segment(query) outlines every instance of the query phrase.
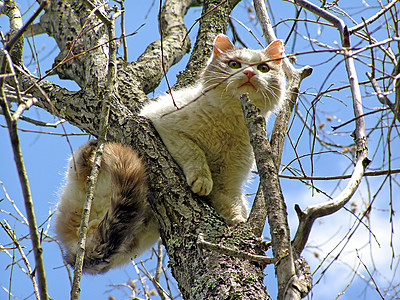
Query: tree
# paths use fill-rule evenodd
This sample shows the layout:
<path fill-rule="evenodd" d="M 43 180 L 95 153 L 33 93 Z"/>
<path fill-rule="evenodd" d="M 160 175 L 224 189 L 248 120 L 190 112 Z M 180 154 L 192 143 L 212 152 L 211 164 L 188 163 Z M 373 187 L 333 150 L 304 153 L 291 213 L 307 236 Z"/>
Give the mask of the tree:
<path fill-rule="evenodd" d="M 276 119 L 270 140 L 266 138 L 265 124 L 244 95 L 242 102 L 256 159 L 260 185 L 247 223 L 231 228 L 199 197 L 193 194 L 187 186 L 181 171 L 171 158 L 149 121 L 135 116 L 142 104 L 150 99 L 146 96 L 155 90 L 170 68 L 189 52 L 191 43 L 183 18 L 190 8 L 196 6 L 202 8 L 195 42 L 186 68 L 178 76 L 176 88 L 192 84 L 210 56 L 212 39 L 219 33 L 227 32 L 228 24 L 238 42 L 243 39 L 229 15 L 240 1 L 167 1 L 160 5 L 158 40 L 149 45 L 137 60 L 129 62 L 126 55 L 118 58 L 116 46 L 121 42 L 123 50 L 127 37 L 123 29 L 120 38 L 116 38 L 115 22 L 126 15 L 121 2 L 119 8 L 109 8 L 101 1 L 83 3 L 70 1 L 40 2 L 38 14 L 44 9 L 39 21 L 31 26 L 29 20 L 22 26 L 14 1 L 4 1 L 3 11 L 10 19 L 10 38 L 5 44 L 2 59 L 1 102 L 21 180 L 35 258 L 39 290 L 42 298 L 47 298 L 41 240 L 34 216 L 28 181 L 24 169 L 16 124 L 22 112 L 33 104 L 99 139 L 100 145 L 105 139 L 130 145 L 143 156 L 147 166 L 151 192 L 149 200 L 160 224 L 162 240 L 169 257 L 169 265 L 183 297 L 193 299 L 264 299 L 269 297 L 264 279 L 264 269 L 267 264 L 274 264 L 278 287 L 278 299 L 298 299 L 308 294 L 311 287 L 311 277 L 306 259 L 301 257 L 316 219 L 343 209 L 356 192 L 371 159 L 379 158 L 383 163 L 373 166 L 379 170 L 365 175 L 382 177 L 382 187 L 376 190 L 375 196 L 368 198 L 361 212 L 354 209 L 354 225 L 344 237 L 348 241 L 360 225 L 369 229 L 371 239 L 375 238 L 371 215 L 378 195 L 385 189 L 389 194 L 388 206 L 391 228 L 391 249 L 393 266 L 398 264 L 394 243 L 394 214 L 396 201 L 398 163 L 392 151 L 399 142 L 395 139 L 399 117 L 399 57 L 393 49 L 399 41 L 396 0 L 373 8 L 372 16 L 358 23 L 350 16 L 358 17 L 359 12 L 339 6 L 339 1 L 314 5 L 307 1 L 297 0 L 287 5 L 295 8 L 296 16 L 287 30 L 285 69 L 289 88 L 285 102 Z M 22 53 L 24 32 L 34 35 L 37 31 L 46 33 L 55 40 L 60 51 L 54 60 L 53 67 L 47 76 L 36 77 L 25 68 Z M 294 203 L 287 197 L 285 203 L 278 175 L 298 181 L 331 200 L 301 209 L 299 205 L 294 206 L 300 223 L 291 233 L 288 225 L 286 203 Z M 321 160 L 341 159 L 348 156 L 351 162 L 336 179 L 344 180 L 347 169 L 353 170 L 350 181 L 328 193 L 329 187 L 320 188 L 316 181 L 333 179 L 317 177 L 313 174 L 332 175 L 317 168 Z M 354 142 L 333 135 L 325 126 L 338 106 L 330 101 L 329 114 L 322 102 L 337 98 L 344 102 L 343 94 L 353 99 L 344 112 L 334 114 L 355 124 L 353 134 Z M 308 52 L 315 56 L 324 51 L 328 71 L 325 77 L 311 83 L 300 93 L 300 82 L 312 72 L 309 66 L 294 68 L 289 59 L 295 64 L 296 55 L 299 59 Z M 275 38 L 264 4 L 254 0 L 255 13 L 268 43 Z M 377 295 L 389 297 L 399 292 L 395 282 L 381 287 L 375 271 L 367 281 L 373 284 Z M 77 93 L 46 79 L 51 73 L 73 81 L 81 88 Z M 369 69 L 368 80 L 359 83 L 354 60 Z M 336 44 L 321 35 L 314 39 L 311 27 L 336 35 L 340 41 Z M 80 268 L 76 268 L 71 298 L 79 297 Z M 367 138 L 382 139 L 374 148 L 372 157 L 367 157 Z M 261 236 L 268 211 L 269 243 L 262 242 Z M 2 223 L 14 244 L 19 245 L 15 233 L 7 223 Z M 292 161 L 282 162 L 283 147 L 292 149 Z M 329 81 L 340 66 L 341 79 L 347 83 Z M 367 118 L 377 118 L 375 127 L 366 127 Z M 308 51 L 296 46 L 303 38 L 308 44 Z M 307 131 L 309 135 L 309 148 L 301 146 Z M 18 104 L 14 112 L 9 111 L 11 100 Z M 363 101 L 366 95 L 375 100 L 367 105 Z M 264 256 L 267 247 L 272 249 L 271 257 Z M 304 162 L 303 156 L 310 158 L 309 163 Z M 284 169 L 294 174 L 285 176 Z M 347 123 L 335 127 L 336 132 Z M 32 13 L 32 23 L 38 17 Z M 250 3 L 242 2 L 251 10 Z M 284 19 L 282 24 L 288 24 L 289 19 Z M 322 262 L 330 257 L 327 252 Z M 361 97 L 360 85 L 365 91 Z M 319 121 L 325 116 L 326 122 Z"/>

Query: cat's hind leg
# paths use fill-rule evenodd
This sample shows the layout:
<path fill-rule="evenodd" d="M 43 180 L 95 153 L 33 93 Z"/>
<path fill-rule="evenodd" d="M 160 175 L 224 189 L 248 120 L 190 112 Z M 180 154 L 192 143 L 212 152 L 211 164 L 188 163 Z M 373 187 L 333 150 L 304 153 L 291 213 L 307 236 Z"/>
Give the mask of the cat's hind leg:
<path fill-rule="evenodd" d="M 215 209 L 225 220 L 228 225 L 232 226 L 238 223 L 242 223 L 246 222 L 248 213 L 248 202 L 245 196 L 240 189 L 228 191 L 223 187 L 219 186 L 215 186 L 213 190 L 209 196 Z"/>

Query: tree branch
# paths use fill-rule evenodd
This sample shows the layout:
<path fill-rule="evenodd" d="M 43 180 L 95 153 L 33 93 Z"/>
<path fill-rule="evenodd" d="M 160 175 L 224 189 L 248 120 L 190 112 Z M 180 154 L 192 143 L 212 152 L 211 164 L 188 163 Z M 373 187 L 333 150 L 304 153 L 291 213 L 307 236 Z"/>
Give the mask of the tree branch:
<path fill-rule="evenodd" d="M 106 90 L 102 98 L 102 107 L 100 117 L 100 121 L 98 141 L 97 147 L 92 169 L 87 184 L 87 193 L 82 212 L 81 225 L 80 223 L 78 244 L 76 256 L 76 261 L 74 267 L 74 276 L 73 285 L 71 291 L 71 299 L 79 299 L 80 289 L 80 282 L 82 274 L 82 270 L 84 259 L 86 240 L 91 207 L 93 201 L 95 189 L 100 168 L 108 127 L 110 111 L 110 105 L 115 89 L 117 65 L 116 58 L 116 46 L 114 42 L 111 42 L 108 47 L 109 51 L 108 57 L 109 57 L 108 65 Z M 105 22 L 105 24 L 108 30 L 108 36 L 109 40 L 113 40 L 115 36 L 115 15 Z M 89 7 L 93 7 L 89 1 L 85 1 Z"/>
<path fill-rule="evenodd" d="M 283 254 L 278 253 L 283 249 L 287 250 L 288 257 L 284 259 L 285 263 L 276 265 L 276 272 L 278 276 L 278 299 L 288 298 L 293 299 L 299 299 L 307 294 L 311 288 L 312 284 L 312 277 L 303 275 L 300 270 L 296 269 L 294 262 L 295 257 L 293 254 L 290 243 L 290 234 L 286 219 L 287 213 L 286 208 L 280 188 L 278 178 L 272 180 L 270 172 L 279 170 L 283 149 L 287 129 L 292 112 L 298 96 L 301 81 L 312 73 L 312 68 L 306 66 L 299 70 L 295 69 L 286 57 L 283 60 L 283 68 L 287 77 L 289 82 L 283 103 L 275 122 L 271 138 L 271 142 L 269 145 L 265 131 L 265 141 L 261 142 L 262 136 L 259 142 L 268 145 L 267 149 L 262 148 L 258 150 L 265 155 L 264 151 L 267 150 L 270 155 L 267 163 L 271 164 L 271 159 L 275 168 L 273 168 L 269 165 L 268 171 L 262 176 L 260 174 L 260 182 L 263 188 L 265 200 L 265 208 L 268 213 L 268 220 L 270 227 L 271 237 L 277 234 L 276 226 L 284 226 L 279 230 L 279 235 L 286 235 L 277 242 L 273 243 L 273 247 L 274 257 L 278 258 Z M 254 7 L 265 37 L 269 44 L 276 39 L 264 2 L 260 0 L 254 0 Z M 257 162 L 257 168 L 261 174 L 260 167 L 267 162 L 263 162 Z M 264 135 L 265 128 L 254 129 L 251 131 L 260 130 L 259 134 Z M 256 154 L 256 146 L 252 143 L 256 158 L 262 154 Z M 270 191 L 271 185 L 275 185 L 274 192 Z M 246 99 L 241 99 L 243 106 Z M 256 197 L 255 204 L 259 206 L 258 202 Z M 303 278 L 309 282 L 301 282 Z M 295 256 L 299 258 L 300 253 Z M 247 125 L 248 120 L 245 116 Z"/>
<path fill-rule="evenodd" d="M 212 243 L 204 239 L 204 234 L 200 233 L 198 237 L 197 244 L 200 249 L 204 249 L 216 251 L 224 254 L 241 258 L 256 262 L 259 262 L 266 265 L 268 264 L 272 264 L 276 262 L 276 259 L 272 257 L 266 257 L 268 256 L 250 254 L 243 251 L 238 250 L 227 247 L 223 245 L 217 244 Z"/>
<path fill-rule="evenodd" d="M 396 113 L 396 105 L 393 103 L 391 101 L 385 94 L 383 94 L 379 85 L 376 80 L 372 76 L 368 71 L 366 74 L 366 75 L 370 81 L 375 92 L 380 103 L 389 107 L 389 108 L 392 112 L 397 120 L 400 122 L 400 114 L 398 110 Z"/>
<path fill-rule="evenodd" d="M 202 13 L 202 17 L 200 20 L 199 28 L 195 44 L 188 63 L 185 69 L 177 77 L 177 83 L 175 86 L 176 89 L 189 85 L 194 84 L 198 78 L 199 73 L 203 70 L 207 63 L 208 59 L 211 55 L 212 49 L 212 44 L 217 34 L 226 32 L 229 16 L 233 9 L 241 0 L 234 0 L 230 1 L 224 0 L 214 0 L 212 1 L 204 1 Z"/>
<path fill-rule="evenodd" d="M 249 99 L 247 94 L 241 95 L 242 108 L 244 112 L 244 116 L 249 133 L 251 146 L 252 145 L 260 178 L 260 184 L 261 184 L 265 200 L 265 206 L 268 213 L 268 221 L 270 229 L 272 249 L 274 257 L 277 261 L 275 265 L 275 269 L 278 281 L 278 299 L 285 299 L 285 288 L 293 276 L 295 276 L 295 269 L 290 241 L 290 233 L 288 224 L 286 207 L 280 187 L 277 171 L 273 160 L 271 147 L 268 141 L 265 125 L 265 119 L 260 115 L 259 111 L 253 103 Z M 290 299 L 301 299 L 299 297 Z"/>
<path fill-rule="evenodd" d="M 287 127 L 295 104 L 297 100 L 300 85 L 302 80 L 311 75 L 312 71 L 312 67 L 306 66 L 299 70 L 294 68 L 286 56 L 283 60 L 283 66 L 285 74 L 289 81 L 284 101 L 276 119 L 271 137 L 271 146 L 273 153 L 273 158 L 278 171 L 281 161 L 281 156 L 282 156 Z M 277 39 L 272 27 L 265 5 L 262 0 L 254 0 L 254 5 L 257 17 L 262 28 L 264 36 L 269 44 L 270 43 Z"/>
<path fill-rule="evenodd" d="M 395 5 L 398 1 L 399 0 L 393 0 L 390 2 L 384 7 L 374 15 L 368 19 L 364 21 L 364 22 L 350 28 L 349 30 L 349 34 L 352 34 L 358 31 L 377 20 L 380 16 L 384 14 Z"/>
<path fill-rule="evenodd" d="M 39 285 L 39 291 L 41 299 L 48 299 L 47 283 L 43 259 L 43 250 L 40 239 L 34 211 L 34 207 L 28 177 L 26 170 L 17 129 L 17 125 L 19 113 L 12 116 L 9 109 L 9 108 L 4 90 L 5 77 L 0 77 L 0 105 L 6 120 L 16 165 L 21 186 L 24 198 L 26 211 L 29 225 L 29 229 L 33 248 Z M 12 33 L 11 44 L 5 46 L 0 69 L 0 74 L 6 74 L 7 65 L 12 61 L 7 56 L 9 55 L 7 49 L 13 50 L 13 59 L 18 62 L 22 62 L 23 44 L 23 32 L 26 28 L 26 26 L 22 26 L 22 22 L 10 20 L 11 26 L 13 29 Z M 18 10 L 15 1 L 10 1 L 6 4 L 13 6 L 12 11 L 12 15 L 9 15 L 10 19 L 21 14 L 15 10 Z M 8 68 L 12 69 L 11 64 Z M 43 9 L 44 5 L 39 8 Z M 17 47 L 16 51 L 13 49 Z M 31 23 L 33 20 L 31 17 Z"/>
<path fill-rule="evenodd" d="M 287 89 L 286 95 L 275 122 L 271 138 L 271 152 L 274 162 L 276 170 L 279 170 L 287 128 L 289 123 L 290 117 L 297 99 L 300 85 L 302 80 L 312 74 L 312 68 L 306 66 L 299 70 L 295 69 L 286 57 L 283 60 L 283 64 L 286 76 L 289 78 L 289 85 Z M 277 40 L 271 24 L 265 5 L 261 0 L 254 0 L 254 7 L 265 37 L 268 43 Z"/>
<path fill-rule="evenodd" d="M 190 6 L 191 0 L 178 1 L 166 0 L 163 6 L 160 16 L 161 21 L 159 25 L 162 29 L 163 34 L 163 59 L 161 59 L 161 39 L 150 44 L 142 55 L 138 59 L 135 63 L 128 67 L 128 70 L 134 74 L 136 83 L 141 90 L 146 94 L 152 92 L 158 85 L 164 76 L 162 61 L 163 61 L 165 70 L 168 70 L 172 65 L 181 60 L 184 54 L 190 50 L 190 43 L 189 39 L 185 39 L 184 45 L 182 42 L 186 34 L 187 30 L 185 26 L 183 18 Z M 127 77 L 123 77 L 119 76 L 122 81 Z"/>
<path fill-rule="evenodd" d="M 22 18 L 19 11 L 18 6 L 7 10 L 7 13 L 10 20 L 11 29 L 10 33 L 12 38 L 5 46 L 5 50 L 10 53 L 14 61 L 19 61 L 22 65 L 22 60 L 23 40 L 23 34 L 27 29 L 39 15 L 45 7 L 49 4 L 49 0 L 46 0 L 41 3 L 39 7 L 21 28 L 18 28 L 20 22 L 22 22 Z M 13 1 L 8 1 L 7 4 L 16 3 Z M 17 43 L 16 50 L 12 49 Z M 14 23 L 16 25 L 11 25 Z"/>
<path fill-rule="evenodd" d="M 86 19 L 90 16 L 90 11 L 79 1 L 59 0 L 61 1 L 51 1 L 49 6 L 45 9 L 45 13 L 40 17 L 40 24 L 42 28 L 49 36 L 53 37 L 60 51 L 53 64 L 53 67 L 58 66 L 54 71 L 61 79 L 69 79 L 74 81 L 82 88 L 86 86 L 91 89 L 90 83 L 93 78 L 88 77 L 91 71 L 86 69 L 92 65 L 94 65 L 93 60 L 97 59 L 100 61 L 103 57 L 104 53 L 107 53 L 107 49 L 98 50 L 96 53 L 92 52 L 91 56 L 78 57 L 73 60 L 66 63 L 61 63 L 67 58 L 71 57 L 75 53 L 79 53 L 86 49 L 91 49 L 96 43 L 100 41 L 100 37 L 95 38 L 95 29 L 91 30 L 89 28 L 95 28 L 97 24 L 101 24 L 96 17 L 91 20 Z M 93 40 L 88 40 L 87 37 L 81 37 L 87 35 L 93 36 Z M 101 68 L 99 63 L 99 67 L 94 66 L 94 70 L 99 70 L 96 68 Z"/>
<path fill-rule="evenodd" d="M 95 78 L 103 77 L 99 72 L 106 70 L 106 66 L 99 68 L 97 63 L 93 60 L 98 50 L 105 54 L 107 50 L 96 49 L 97 51 L 75 59 L 64 65 L 57 71 L 61 78 L 70 78 L 76 81 L 82 87 L 86 86 L 85 91 L 75 92 L 70 92 L 47 81 L 41 81 L 39 85 L 46 92 L 56 108 L 60 111 L 59 115 L 83 129 L 97 136 L 94 124 L 98 124 L 98 117 L 100 109 L 96 95 L 103 89 L 93 90 L 97 83 L 89 83 Z M 162 79 L 163 73 L 161 68 L 160 41 L 158 40 L 148 46 L 146 50 L 139 58 L 137 62 L 130 63 L 119 61 L 119 71 L 117 75 L 118 85 L 118 90 L 115 94 L 130 110 L 138 112 L 142 102 L 149 100 L 146 94 L 154 90 Z M 190 1 L 169 1 L 165 2 L 161 15 L 164 35 L 163 42 L 164 63 L 167 71 L 175 63 L 180 60 L 190 47 L 189 41 L 181 48 L 181 42 L 186 32 L 183 17 L 190 5 Z M 55 65 L 67 56 L 67 43 L 70 43 L 70 37 L 76 37 L 76 33 L 68 35 L 69 28 L 74 32 L 83 31 L 79 24 L 79 17 L 86 18 L 89 14 L 86 9 L 80 6 L 76 7 L 62 1 L 52 2 L 41 20 L 48 33 L 54 37 L 62 51 L 56 60 Z M 85 66 L 89 64 L 80 60 L 91 61 L 99 71 L 95 74 L 87 74 Z M 25 89 L 29 88 L 36 79 L 30 75 L 20 79 Z M 39 99 L 44 99 L 42 93 L 36 90 L 33 94 Z M 75 45 L 78 52 L 83 49 L 80 39 Z M 83 107 L 88 108 L 88 114 L 83 117 L 80 113 Z M 51 105 L 43 104 L 49 112 L 55 114 Z M 60 30 L 59 24 L 68 24 L 64 31 Z M 87 43 L 88 48 L 95 42 Z M 102 48 L 109 46 L 106 42 Z M 71 113 L 71 117 L 66 116 Z M 91 78 L 87 80 L 83 78 Z"/>
<path fill-rule="evenodd" d="M 322 9 L 316 5 L 306 0 L 294 0 L 294 3 L 321 17 L 330 23 L 338 29 L 340 33 L 342 46 L 345 47 L 350 47 L 350 45 L 349 34 L 348 29 L 344 22 L 344 21 L 327 11 Z"/>
<path fill-rule="evenodd" d="M 4 220 L 4 224 L 0 221 L 1 226 L 13 242 L 15 246 L 20 254 L 23 261 L 28 271 L 28 274 L 32 282 L 33 286 L 33 291 L 37 300 L 41 299 L 40 298 L 39 290 L 36 281 L 35 276 L 31 276 L 34 274 L 29 262 L 29 261 L 22 248 L 15 234 L 9 225 L 6 220 Z"/>
<path fill-rule="evenodd" d="M 36 269 L 38 277 L 40 295 L 41 299 L 48 299 L 47 286 L 43 257 L 43 250 L 38 232 L 36 220 L 30 187 L 20 144 L 20 142 L 17 130 L 17 123 L 18 119 L 14 118 L 10 113 L 6 98 L 4 91 L 4 78 L 0 78 L 0 105 L 6 120 L 16 165 L 24 198 L 26 211 L 29 225 L 29 229 L 34 253 L 35 257 Z M 4 52 L 0 73 L 0 74 L 4 74 L 7 65 L 6 58 L 7 52 Z"/>
<path fill-rule="evenodd" d="M 295 0 L 295 3 L 309 10 L 315 14 L 331 22 L 339 31 L 341 35 L 345 61 L 346 69 L 348 76 L 353 102 L 353 108 L 355 119 L 355 123 L 356 127 L 353 133 L 353 137 L 356 145 L 356 163 L 351 177 L 345 189 L 336 197 L 331 201 L 308 207 L 302 212 L 298 205 L 295 208 L 299 218 L 299 226 L 293 241 L 293 247 L 297 253 L 301 253 L 304 248 L 310 232 L 313 222 L 319 217 L 334 213 L 345 205 L 353 195 L 357 189 L 367 167 L 370 161 L 367 157 L 367 146 L 365 132 L 365 125 L 363 115 L 362 100 L 356 71 L 350 47 L 350 39 L 348 30 L 343 21 L 337 17 L 305 0 Z"/>
<path fill-rule="evenodd" d="M 252 207 L 248 218 L 247 223 L 252 229 L 252 232 L 257 236 L 261 236 L 264 228 L 267 215 L 267 210 L 265 204 L 265 200 L 261 184 L 258 186 L 258 190 L 254 199 Z"/>

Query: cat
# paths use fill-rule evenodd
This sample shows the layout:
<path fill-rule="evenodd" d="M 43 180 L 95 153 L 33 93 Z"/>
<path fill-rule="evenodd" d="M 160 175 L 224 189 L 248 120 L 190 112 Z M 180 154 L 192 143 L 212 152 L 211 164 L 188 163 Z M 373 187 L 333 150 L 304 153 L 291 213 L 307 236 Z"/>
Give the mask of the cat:
<path fill-rule="evenodd" d="M 118 143 L 106 143 L 104 149 L 89 220 L 84 260 L 83 271 L 89 273 L 103 273 L 112 268 L 124 265 L 152 246 L 159 237 L 158 224 L 149 204 L 146 200 L 147 194 L 147 182 L 144 165 L 136 152 L 129 147 Z M 66 176 L 66 183 L 62 190 L 56 212 L 55 232 L 67 251 L 65 259 L 70 265 L 74 266 L 83 206 L 86 196 L 86 184 L 92 168 L 97 145 L 97 141 L 91 140 L 74 152 L 73 156 L 69 161 Z"/>
<path fill-rule="evenodd" d="M 160 97 L 142 109 L 140 115 L 150 119 L 172 156 L 183 170 L 188 184 L 195 193 L 207 197 L 215 209 L 225 220 L 228 226 L 247 221 L 248 205 L 242 190 L 242 186 L 248 176 L 254 161 L 252 150 L 240 103 L 240 96 L 246 92 L 265 118 L 280 105 L 285 89 L 285 78 L 282 70 L 283 44 L 280 40 L 275 41 L 262 50 L 239 49 L 234 46 L 227 36 L 219 34 L 214 41 L 212 54 L 203 72 L 197 85 L 172 92 Z M 145 169 L 140 159 L 132 149 L 117 143 L 106 143 L 91 213 L 83 271 L 90 273 L 100 273 L 128 262 L 153 244 L 159 237 L 158 226 L 146 198 L 147 191 Z M 75 152 L 69 163 L 67 174 L 67 182 L 61 194 L 57 210 L 55 231 L 67 250 L 66 260 L 69 264 L 74 265 L 82 207 L 85 199 L 86 179 L 90 172 L 96 145 L 96 141 L 90 141 Z"/>
<path fill-rule="evenodd" d="M 260 110 L 262 115 L 266 116 L 278 106 L 285 91 L 285 79 L 281 65 L 281 60 L 283 53 L 283 46 L 282 41 L 276 40 L 263 50 L 237 49 L 226 35 L 219 35 L 215 39 L 213 53 L 206 67 L 200 76 L 200 83 L 195 86 L 172 92 L 172 96 L 168 94 L 161 97 L 155 102 L 144 107 L 140 114 L 150 119 L 173 157 L 183 170 L 189 185 L 196 194 L 207 195 L 216 210 L 226 221 L 230 225 L 246 221 L 248 205 L 241 188 L 253 165 L 253 153 L 240 102 L 240 96 L 247 92 L 249 97 Z"/>

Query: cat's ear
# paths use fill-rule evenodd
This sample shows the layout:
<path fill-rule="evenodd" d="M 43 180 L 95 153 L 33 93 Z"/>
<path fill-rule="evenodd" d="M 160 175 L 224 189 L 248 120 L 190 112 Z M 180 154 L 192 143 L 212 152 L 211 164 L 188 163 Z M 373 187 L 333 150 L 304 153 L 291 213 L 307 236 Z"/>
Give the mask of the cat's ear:
<path fill-rule="evenodd" d="M 230 40 L 227 36 L 223 34 L 220 34 L 215 38 L 214 43 L 214 55 L 220 55 L 227 51 L 235 48 L 231 41 Z"/>
<path fill-rule="evenodd" d="M 280 64 L 282 56 L 283 56 L 284 48 L 283 42 L 280 40 L 276 40 L 274 41 L 268 45 L 268 47 L 263 50 L 268 54 L 268 55 L 272 60 L 273 58 L 276 64 Z"/>

